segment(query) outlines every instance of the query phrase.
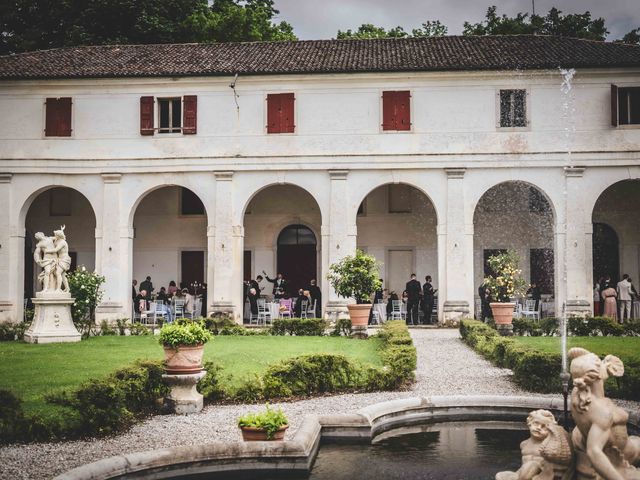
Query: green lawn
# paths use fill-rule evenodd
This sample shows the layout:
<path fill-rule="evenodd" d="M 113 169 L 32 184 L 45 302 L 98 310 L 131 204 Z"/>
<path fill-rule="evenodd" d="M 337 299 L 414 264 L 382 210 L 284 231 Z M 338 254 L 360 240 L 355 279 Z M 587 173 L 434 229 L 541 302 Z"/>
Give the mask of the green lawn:
<path fill-rule="evenodd" d="M 39 345 L 14 342 L 0 342 L 0 389 L 8 389 L 24 401 L 25 412 L 51 414 L 51 406 L 45 403 L 44 397 L 47 393 L 76 387 L 86 380 L 104 376 L 139 359 L 163 359 L 163 351 L 156 338 L 150 336 L 130 337 L 93 337 L 80 343 Z M 205 346 L 205 361 L 212 360 L 223 366 L 227 381 L 237 385 L 243 377 L 256 373 L 262 373 L 269 365 L 284 359 L 308 353 L 339 353 L 360 362 L 380 366 L 381 362 L 377 352 L 379 340 L 360 341 L 339 337 L 242 336 L 219 336 Z"/>
<path fill-rule="evenodd" d="M 640 362 L 640 337 L 568 337 L 567 342 L 568 348 L 575 347 L 581 347 L 593 352 L 601 356 L 612 354 L 620 357 L 623 361 L 626 359 L 632 359 Z M 560 337 L 512 337 L 517 341 L 525 345 L 544 352 L 561 353 L 561 341 Z"/>

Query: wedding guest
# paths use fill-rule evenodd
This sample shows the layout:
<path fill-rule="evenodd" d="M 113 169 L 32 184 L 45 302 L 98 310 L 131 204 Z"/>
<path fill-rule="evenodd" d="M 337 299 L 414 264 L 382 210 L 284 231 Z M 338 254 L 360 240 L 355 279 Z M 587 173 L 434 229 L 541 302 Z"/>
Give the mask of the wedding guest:
<path fill-rule="evenodd" d="M 170 296 L 176 295 L 175 294 L 178 289 L 176 285 L 176 282 L 172 280 L 172 281 L 169 282 L 169 285 L 167 290 L 167 294 Z"/>
<path fill-rule="evenodd" d="M 150 275 L 149 277 L 148 275 L 145 280 L 140 285 L 140 290 L 146 290 L 148 296 L 151 296 L 154 290 L 153 284 L 152 284 Z"/>
<path fill-rule="evenodd" d="M 603 316 L 613 318 L 611 319 L 617 320 L 617 313 L 616 290 L 612 286 L 608 285 L 601 293 L 601 295 L 604 299 L 604 307 Z"/>
<path fill-rule="evenodd" d="M 147 290 L 141 289 L 137 295 L 134 300 L 134 306 L 136 313 L 140 313 L 148 311 L 148 303 Z"/>
<path fill-rule="evenodd" d="M 257 301 L 259 297 L 259 295 L 255 288 L 251 287 L 248 292 L 247 297 L 249 301 L 251 314 L 253 316 L 258 315 L 258 306 Z"/>
<path fill-rule="evenodd" d="M 165 287 L 161 287 L 160 291 L 157 295 L 156 300 L 159 301 L 166 303 L 169 301 L 169 298 L 166 291 L 165 292 Z"/>
<path fill-rule="evenodd" d="M 138 284 L 137 280 L 133 279 L 132 284 L 132 299 L 136 300 L 135 299 L 138 294 L 136 290 L 137 282 Z"/>
<path fill-rule="evenodd" d="M 619 305 L 620 310 L 619 319 L 620 323 L 623 323 L 625 319 L 630 320 L 631 316 L 631 304 L 633 296 L 632 286 L 629 280 L 629 274 L 624 274 L 622 279 L 617 285 L 617 289 Z"/>
<path fill-rule="evenodd" d="M 187 288 L 182 289 L 182 294 L 183 296 L 185 301 L 184 310 L 185 314 L 193 315 L 195 306 L 194 303 L 194 296 L 192 296 Z"/>
<path fill-rule="evenodd" d="M 312 279 L 308 288 L 311 294 L 312 299 L 316 302 L 316 308 L 314 314 L 316 318 L 321 318 L 322 300 L 322 296 L 320 288 L 317 285 L 316 279 Z"/>

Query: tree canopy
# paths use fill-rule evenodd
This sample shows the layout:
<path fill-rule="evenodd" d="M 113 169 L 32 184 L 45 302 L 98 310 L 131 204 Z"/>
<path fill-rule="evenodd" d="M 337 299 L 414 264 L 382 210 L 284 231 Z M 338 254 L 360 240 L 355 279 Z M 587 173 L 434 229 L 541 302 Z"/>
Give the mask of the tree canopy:
<path fill-rule="evenodd" d="M 544 34 L 604 41 L 609 32 L 605 27 L 605 22 L 603 18 L 592 19 L 589 10 L 582 14 L 571 14 L 563 15 L 561 11 L 554 7 L 544 16 L 519 12 L 515 17 L 509 17 L 505 14 L 498 16 L 496 6 L 490 6 L 488 10 L 484 21 L 479 23 L 464 22 L 463 35 L 501 35 L 524 34 Z"/>
<path fill-rule="evenodd" d="M 387 30 L 383 27 L 379 27 L 372 24 L 362 24 L 355 32 L 350 29 L 344 31 L 338 30 L 336 39 L 363 39 L 386 38 L 428 37 L 437 36 L 444 36 L 447 32 L 447 27 L 437 20 L 433 21 L 425 21 L 420 28 L 414 29 L 409 33 L 404 30 L 403 27 L 399 26 Z"/>
<path fill-rule="evenodd" d="M 198 42 L 296 40 L 292 26 L 286 22 L 274 23 L 273 19 L 279 12 L 275 9 L 273 0 L 214 0 L 210 6 L 207 0 L 0 0 L 0 53 L 8 53 L 80 45 L 169 43 Z"/>

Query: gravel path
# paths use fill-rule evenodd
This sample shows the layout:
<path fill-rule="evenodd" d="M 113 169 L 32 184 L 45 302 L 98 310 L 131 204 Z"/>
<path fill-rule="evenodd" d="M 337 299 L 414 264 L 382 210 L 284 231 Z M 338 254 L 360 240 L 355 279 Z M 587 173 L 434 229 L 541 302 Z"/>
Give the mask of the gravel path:
<path fill-rule="evenodd" d="M 167 447 L 207 443 L 214 440 L 238 441 L 242 438 L 235 423 L 238 416 L 248 411 L 261 409 L 261 405 L 235 405 L 217 406 L 207 406 L 201 413 L 188 416 L 155 416 L 137 425 L 126 433 L 113 437 L 90 440 L 9 446 L 0 448 L 0 479 L 42 479 L 51 478 L 72 468 L 103 458 L 128 452 L 149 450 Z M 419 396 L 465 394 L 531 395 L 515 386 L 509 378 L 511 370 L 496 368 L 462 343 L 457 330 L 447 329 L 416 329 L 411 332 L 418 354 L 417 381 L 410 390 L 399 392 L 385 392 L 328 396 L 295 402 L 279 404 L 288 416 L 291 427 L 287 433 L 288 439 L 292 436 L 306 414 L 333 414 L 354 412 L 373 403 L 394 399 Z"/>

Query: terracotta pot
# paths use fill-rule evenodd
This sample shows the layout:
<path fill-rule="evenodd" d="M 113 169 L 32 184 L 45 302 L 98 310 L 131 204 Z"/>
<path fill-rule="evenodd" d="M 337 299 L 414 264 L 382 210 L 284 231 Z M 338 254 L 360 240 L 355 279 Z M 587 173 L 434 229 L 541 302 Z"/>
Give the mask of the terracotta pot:
<path fill-rule="evenodd" d="M 368 325 L 369 315 L 372 305 L 370 304 L 348 304 L 347 306 L 349 313 L 351 321 L 353 327 L 365 327 Z"/>
<path fill-rule="evenodd" d="M 491 302 L 490 305 L 496 325 L 507 325 L 512 324 L 514 309 L 516 304 L 512 302 L 505 303 L 499 302 Z"/>
<path fill-rule="evenodd" d="M 193 346 L 180 346 L 176 348 L 164 346 L 165 358 L 165 370 L 167 374 L 191 374 L 198 373 L 203 370 L 202 361 L 204 350 L 204 344 Z"/>
<path fill-rule="evenodd" d="M 285 432 L 289 425 L 283 425 L 279 430 L 275 432 L 274 436 L 270 439 L 267 438 L 267 433 L 265 430 L 254 427 L 240 427 L 242 432 L 242 436 L 244 441 L 272 441 L 283 440 Z"/>

